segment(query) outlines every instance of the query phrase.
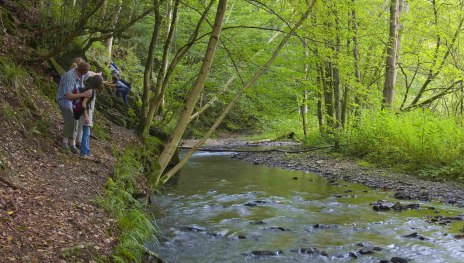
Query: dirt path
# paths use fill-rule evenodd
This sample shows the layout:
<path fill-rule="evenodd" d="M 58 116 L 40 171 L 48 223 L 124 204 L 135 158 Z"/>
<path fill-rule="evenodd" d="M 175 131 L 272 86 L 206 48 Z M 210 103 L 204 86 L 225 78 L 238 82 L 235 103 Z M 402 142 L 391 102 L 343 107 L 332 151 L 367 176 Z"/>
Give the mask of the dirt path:
<path fill-rule="evenodd" d="M 370 167 L 360 167 L 354 160 L 347 158 L 334 158 L 327 154 L 324 150 L 300 153 L 266 152 L 242 152 L 237 154 L 233 158 L 242 160 L 250 163 L 293 170 L 305 171 L 315 173 L 333 180 L 344 180 L 363 184 L 376 189 L 393 192 L 393 197 L 400 199 L 415 199 L 427 201 L 434 200 L 453 205 L 464 207 L 464 189 L 453 182 L 444 183 L 427 181 L 410 175 L 395 173 L 382 169 Z M 252 144 L 242 141 L 219 140 L 208 140 L 204 148 L 227 149 L 242 147 L 252 147 L 256 146 L 265 147 L 277 147 L 288 146 L 290 143 L 278 142 Z M 185 141 L 184 146 L 188 146 L 192 145 L 194 141 Z"/>
<path fill-rule="evenodd" d="M 113 245 L 117 242 L 115 222 L 96 204 L 96 198 L 100 195 L 108 179 L 112 174 L 115 161 L 111 152 L 122 150 L 135 137 L 130 131 L 106 122 L 104 125 L 110 136 L 110 141 L 91 140 L 91 146 L 95 160 L 85 160 L 72 153 L 62 153 L 59 148 L 61 121 L 53 106 L 46 105 L 52 112 L 47 134 L 34 134 L 30 132 L 31 128 L 23 129 L 28 125 L 23 123 L 23 127 L 12 119 L 5 118 L 0 113 L 0 176 L 21 187 L 16 190 L 0 182 L 0 262 L 90 262 L 94 259 L 111 255 Z M 99 123 L 105 122 L 102 118 L 98 118 Z"/>

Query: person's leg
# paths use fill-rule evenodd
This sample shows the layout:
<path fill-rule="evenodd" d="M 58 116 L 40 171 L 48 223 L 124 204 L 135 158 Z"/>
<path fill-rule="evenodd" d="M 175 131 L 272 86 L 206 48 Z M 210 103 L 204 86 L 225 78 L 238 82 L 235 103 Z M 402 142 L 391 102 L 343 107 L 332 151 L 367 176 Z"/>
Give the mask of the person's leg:
<path fill-rule="evenodd" d="M 83 125 L 83 132 L 81 144 L 80 148 L 80 152 L 81 156 L 91 155 L 90 154 L 90 146 L 89 142 L 90 138 L 90 127 L 85 125 Z"/>
<path fill-rule="evenodd" d="M 73 134 L 73 138 L 75 142 L 76 147 L 80 147 L 81 142 L 82 138 L 83 130 L 83 122 L 82 118 L 78 120 L 76 120 L 76 127 L 77 125 L 75 132 Z"/>
<path fill-rule="evenodd" d="M 123 93 L 122 96 L 125 104 L 128 105 L 128 92 L 127 91 Z"/>
<path fill-rule="evenodd" d="M 75 121 L 73 116 L 72 109 L 68 108 L 61 108 L 60 106 L 60 110 L 63 118 L 64 123 L 63 132 L 63 137 L 62 144 L 61 146 L 63 150 L 68 150 L 68 144 L 69 140 L 72 140 L 73 136 Z"/>
<path fill-rule="evenodd" d="M 75 120 L 73 115 L 74 122 L 73 131 L 72 137 L 70 138 L 69 145 L 71 152 L 75 153 L 79 153 L 79 149 L 76 148 L 76 143 L 76 138 L 80 138 L 78 137 L 79 131 L 79 126 L 82 125 L 80 119 L 79 120 Z M 81 140 L 79 139 L 77 139 L 77 140 Z"/>

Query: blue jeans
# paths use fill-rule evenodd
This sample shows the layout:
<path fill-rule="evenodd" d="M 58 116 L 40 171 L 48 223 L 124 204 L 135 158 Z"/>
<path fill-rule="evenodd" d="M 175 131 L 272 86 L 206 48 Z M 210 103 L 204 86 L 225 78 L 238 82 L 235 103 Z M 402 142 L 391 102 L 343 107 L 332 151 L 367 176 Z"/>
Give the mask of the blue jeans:
<path fill-rule="evenodd" d="M 123 100 L 126 105 L 128 104 L 128 90 L 125 88 L 122 89 L 118 88 L 116 90 L 116 96 L 118 97 L 122 97 Z"/>
<path fill-rule="evenodd" d="M 80 149 L 80 154 L 81 156 L 90 155 L 90 126 L 83 125 L 82 134 L 81 144 Z"/>

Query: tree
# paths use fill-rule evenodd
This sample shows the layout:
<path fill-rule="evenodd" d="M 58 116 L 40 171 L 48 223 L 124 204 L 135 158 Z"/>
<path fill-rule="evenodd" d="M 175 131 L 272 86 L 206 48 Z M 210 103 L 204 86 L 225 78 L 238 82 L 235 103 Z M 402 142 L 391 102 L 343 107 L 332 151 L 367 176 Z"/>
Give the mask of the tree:
<path fill-rule="evenodd" d="M 249 81 L 245 83 L 241 89 L 236 93 L 234 97 L 223 110 L 220 116 L 216 119 L 214 123 L 209 129 L 202 139 L 198 141 L 195 145 L 177 165 L 161 177 L 165 167 L 166 167 L 167 163 L 164 166 L 159 173 L 157 182 L 165 183 L 186 164 L 189 159 L 193 154 L 212 134 L 217 128 L 226 116 L 241 97 L 244 92 L 255 84 L 258 79 L 267 71 L 277 57 L 279 53 L 288 41 L 295 33 L 296 31 L 306 19 L 311 11 L 312 8 L 317 0 L 313 0 L 308 6 L 305 12 L 302 16 L 285 36 L 278 46 L 274 51 L 272 55 L 269 59 L 252 77 Z M 171 156 L 169 159 L 164 159 L 164 162 L 169 162 L 174 152 L 175 148 L 171 148 Z M 179 135 L 177 143 L 179 143 L 181 135 L 180 137 Z M 162 167 L 160 162 L 159 161 L 160 167 Z M 186 114 L 186 111 L 182 112 Z M 190 110 L 190 115 L 192 112 Z M 177 144 L 174 146 L 177 147 Z"/>
<path fill-rule="evenodd" d="M 212 32 L 210 36 L 209 41 L 201 68 L 196 80 L 187 98 L 182 112 L 179 118 L 169 141 L 164 148 L 158 159 L 159 169 L 157 173 L 156 182 L 159 182 L 163 173 L 175 152 L 185 130 L 188 124 L 201 90 L 203 89 L 206 78 L 210 70 L 211 66 L 218 43 L 226 10 L 227 0 L 219 0 L 216 16 Z"/>
<path fill-rule="evenodd" d="M 387 44 L 386 69 L 384 86 L 383 93 L 383 107 L 388 108 L 393 108 L 394 93 L 394 89 L 396 77 L 396 69 L 398 41 L 398 34 L 399 10 L 400 0 L 390 0 L 390 23 L 389 28 L 390 28 L 388 41 Z"/>

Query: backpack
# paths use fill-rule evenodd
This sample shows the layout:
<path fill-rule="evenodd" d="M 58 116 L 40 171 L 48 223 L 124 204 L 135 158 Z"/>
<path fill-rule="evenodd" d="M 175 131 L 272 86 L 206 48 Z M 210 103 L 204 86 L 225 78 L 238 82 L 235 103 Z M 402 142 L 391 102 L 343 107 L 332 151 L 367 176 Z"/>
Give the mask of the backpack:
<path fill-rule="evenodd" d="M 119 81 L 120 81 L 127 86 L 128 89 L 128 93 L 131 89 L 131 87 L 130 83 L 129 83 L 123 79 L 119 79 Z"/>
<path fill-rule="evenodd" d="M 73 115 L 75 120 L 79 120 L 84 111 L 83 102 L 83 100 L 86 98 L 80 98 L 73 106 Z M 96 91 L 93 91 L 92 95 L 88 101 L 87 102 L 87 109 L 90 109 L 90 104 L 91 102 L 94 98 L 94 92 Z"/>
<path fill-rule="evenodd" d="M 119 71 L 119 67 L 113 62 L 111 62 L 110 65 L 115 69 Z"/>

